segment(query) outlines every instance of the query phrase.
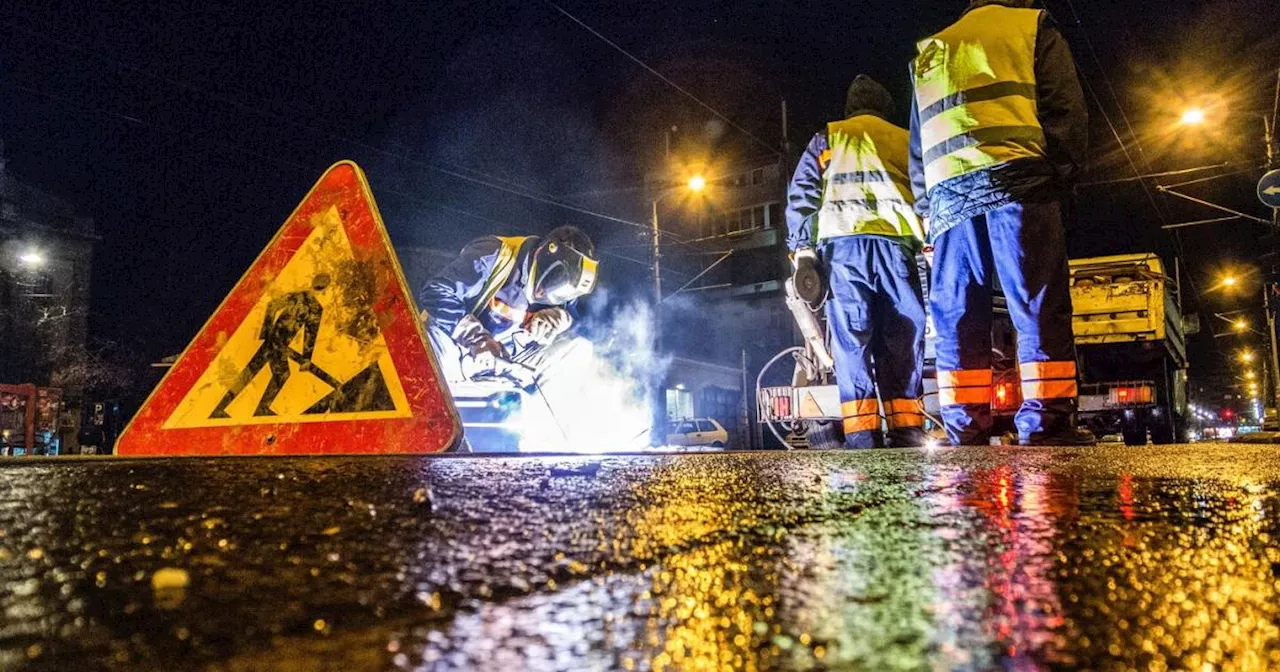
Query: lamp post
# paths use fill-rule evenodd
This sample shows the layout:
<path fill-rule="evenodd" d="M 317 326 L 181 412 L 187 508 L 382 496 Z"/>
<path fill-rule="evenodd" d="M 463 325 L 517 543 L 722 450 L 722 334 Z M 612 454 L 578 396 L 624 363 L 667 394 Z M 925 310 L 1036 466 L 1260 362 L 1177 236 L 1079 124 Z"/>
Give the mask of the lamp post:
<path fill-rule="evenodd" d="M 661 350 L 663 346 L 663 334 L 662 305 L 663 297 L 661 271 L 662 243 L 659 210 L 660 203 L 670 195 L 680 193 L 685 189 L 694 194 L 704 191 L 707 179 L 700 175 L 694 175 L 684 184 L 662 184 L 651 199 L 651 268 L 654 297 L 653 318 L 654 333 L 653 338 L 654 349 Z M 657 430 L 663 427 L 666 421 L 665 400 L 661 381 L 655 381 L 653 392 L 653 429 Z M 660 441 L 665 438 L 665 433 L 653 430 L 650 441 L 652 445 L 660 445 Z"/>
<path fill-rule="evenodd" d="M 1263 304 L 1268 350 L 1268 360 L 1264 364 L 1266 372 L 1266 383 L 1263 389 L 1272 393 L 1271 404 L 1280 407 L 1280 345 L 1277 341 L 1276 316 L 1273 312 L 1269 283 L 1263 282 Z M 1233 272 L 1229 272 L 1220 278 L 1219 285 L 1229 291 L 1241 284 L 1240 278 Z M 1242 318 L 1230 320 L 1233 331 L 1240 334 L 1251 331 L 1248 322 Z M 1247 363 L 1252 362 L 1253 352 L 1241 352 L 1241 361 Z"/>
<path fill-rule="evenodd" d="M 694 175 L 684 185 L 670 186 L 656 193 L 651 200 L 651 208 L 652 278 L 655 300 L 655 312 L 662 301 L 661 258 L 661 233 L 659 213 L 659 206 L 662 200 L 673 194 L 678 193 L 685 189 L 694 194 L 700 193 L 705 190 L 707 182 L 703 175 Z"/>

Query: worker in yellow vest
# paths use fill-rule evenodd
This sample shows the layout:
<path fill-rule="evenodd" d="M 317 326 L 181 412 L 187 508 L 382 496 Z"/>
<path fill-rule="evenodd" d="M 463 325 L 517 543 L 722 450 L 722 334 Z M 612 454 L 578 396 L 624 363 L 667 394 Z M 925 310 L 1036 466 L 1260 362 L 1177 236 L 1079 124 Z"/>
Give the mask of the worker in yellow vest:
<path fill-rule="evenodd" d="M 419 294 L 419 307 L 423 312 L 428 334 L 447 382 L 458 382 L 493 373 L 495 367 L 517 355 L 517 334 L 531 344 L 548 345 L 573 325 L 572 303 L 594 290 L 597 266 L 594 247 L 589 237 L 576 227 L 561 226 L 544 237 L 485 237 L 469 242 L 458 257 L 427 282 Z"/>
<path fill-rule="evenodd" d="M 845 446 L 856 449 L 882 446 L 881 401 L 891 447 L 923 446 L 922 373 L 926 315 L 915 257 L 921 246 L 924 231 L 914 210 L 907 165 L 908 132 L 888 121 L 894 103 L 889 92 L 872 79 L 860 74 L 849 87 L 844 120 L 831 123 L 813 138 L 800 160 L 790 186 L 787 209 L 788 241 L 798 271 L 816 265 L 827 275 L 831 293 L 826 308 L 842 408 Z"/>
<path fill-rule="evenodd" d="M 1076 427 L 1077 377 L 1063 210 L 1086 154 L 1088 134 L 1086 103 L 1068 45 L 1045 12 L 1032 8 L 1032 0 L 973 0 L 958 22 L 920 43 L 911 70 L 914 92 L 911 120 L 911 178 L 918 212 L 925 220 L 934 250 L 931 307 L 937 334 L 937 363 L 942 419 L 954 444 L 987 444 L 992 431 L 991 396 L 993 374 L 991 366 L 992 297 L 995 287 L 1002 288 L 1017 335 L 1023 403 L 1014 420 L 1021 445 L 1092 444 L 1094 435 Z"/>

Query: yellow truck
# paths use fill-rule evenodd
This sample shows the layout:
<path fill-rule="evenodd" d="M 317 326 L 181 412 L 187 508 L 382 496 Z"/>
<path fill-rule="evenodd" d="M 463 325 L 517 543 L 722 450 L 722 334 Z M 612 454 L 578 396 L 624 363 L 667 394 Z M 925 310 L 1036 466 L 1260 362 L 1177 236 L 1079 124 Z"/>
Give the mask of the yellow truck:
<path fill-rule="evenodd" d="M 1099 435 L 1120 433 L 1127 445 L 1145 445 L 1149 433 L 1152 443 L 1162 444 L 1185 440 L 1187 421 L 1187 330 L 1176 299 L 1176 284 L 1170 279 L 1160 258 L 1153 254 L 1130 254 L 1074 260 L 1070 262 L 1074 333 L 1077 346 L 1081 380 L 1080 417 Z"/>

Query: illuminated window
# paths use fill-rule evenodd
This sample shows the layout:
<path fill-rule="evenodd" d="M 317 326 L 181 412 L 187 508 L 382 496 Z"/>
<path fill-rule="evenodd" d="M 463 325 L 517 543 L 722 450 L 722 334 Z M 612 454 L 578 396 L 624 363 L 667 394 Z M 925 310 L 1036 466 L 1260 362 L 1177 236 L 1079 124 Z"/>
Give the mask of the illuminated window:
<path fill-rule="evenodd" d="M 690 418 L 694 415 L 693 404 L 693 397 L 690 391 L 672 388 L 666 389 L 666 416 L 668 420 Z"/>

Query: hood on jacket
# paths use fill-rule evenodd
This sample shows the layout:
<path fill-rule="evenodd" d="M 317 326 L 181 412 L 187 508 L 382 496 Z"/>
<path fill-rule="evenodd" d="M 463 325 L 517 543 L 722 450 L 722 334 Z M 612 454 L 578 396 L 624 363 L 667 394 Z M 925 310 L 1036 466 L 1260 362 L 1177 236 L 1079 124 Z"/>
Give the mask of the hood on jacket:
<path fill-rule="evenodd" d="M 868 76 L 859 74 L 850 85 L 847 93 L 845 111 L 845 118 L 854 116 L 858 113 L 874 113 L 886 118 L 892 114 L 894 103 L 892 96 L 883 86 Z"/>

